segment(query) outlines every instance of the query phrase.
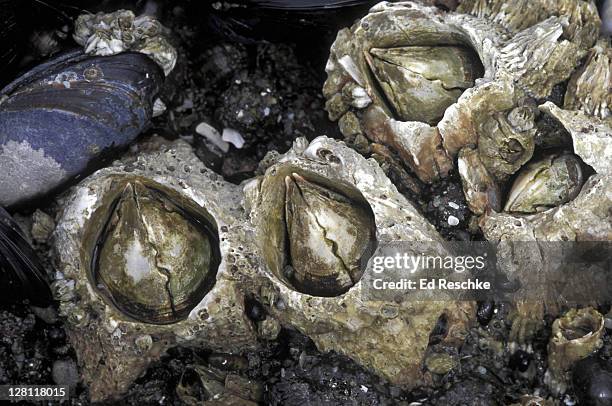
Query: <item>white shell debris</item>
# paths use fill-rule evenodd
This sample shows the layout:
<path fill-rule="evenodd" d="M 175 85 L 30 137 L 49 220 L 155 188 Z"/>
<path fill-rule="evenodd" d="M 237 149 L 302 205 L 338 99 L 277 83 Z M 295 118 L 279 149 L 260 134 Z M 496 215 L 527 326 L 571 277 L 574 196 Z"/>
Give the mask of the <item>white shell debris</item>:
<path fill-rule="evenodd" d="M 451 226 L 457 226 L 459 223 L 459 219 L 456 217 L 452 215 L 450 215 L 447 220 L 448 224 Z"/>
<path fill-rule="evenodd" d="M 159 98 L 158 98 L 154 100 L 153 108 L 153 112 L 152 117 L 157 117 L 163 114 L 167 109 L 167 108 L 164 102 Z"/>
<path fill-rule="evenodd" d="M 223 153 L 227 153 L 229 150 L 229 144 L 222 139 L 220 133 L 213 127 L 209 124 L 205 122 L 202 122 L 196 127 L 195 132 L 203 136 L 211 143 L 222 151 Z"/>
<path fill-rule="evenodd" d="M 244 139 L 239 132 L 233 129 L 229 128 L 225 128 L 223 131 L 222 138 L 223 141 L 228 142 L 235 146 L 236 148 L 241 149 L 246 141 Z"/>

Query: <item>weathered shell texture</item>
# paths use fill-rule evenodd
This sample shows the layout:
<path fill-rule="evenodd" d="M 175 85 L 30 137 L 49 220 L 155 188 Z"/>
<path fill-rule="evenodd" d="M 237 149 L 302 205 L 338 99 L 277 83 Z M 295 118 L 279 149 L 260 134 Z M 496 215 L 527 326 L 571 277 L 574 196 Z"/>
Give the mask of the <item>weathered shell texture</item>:
<path fill-rule="evenodd" d="M 429 382 L 430 377 L 421 367 L 431 332 L 440 316 L 447 317 L 449 328 L 445 343 L 450 346 L 458 345 L 464 336 L 466 326 L 473 312 L 473 303 L 453 300 L 412 300 L 406 295 L 399 295 L 391 302 L 375 298 L 365 291 L 364 278 L 372 273 L 367 260 L 378 251 L 369 253 L 362 259 L 363 275 L 347 282 L 350 288 L 334 289 L 327 295 L 301 289 L 286 273 L 287 257 L 286 244 L 296 236 L 287 233 L 284 211 L 288 183 L 301 178 L 323 195 L 332 196 L 338 201 L 352 200 L 351 208 L 341 209 L 354 212 L 340 216 L 341 222 L 350 217 L 353 224 L 361 223 L 362 233 L 367 234 L 372 220 L 374 229 L 371 236 L 378 245 L 395 241 L 429 241 L 438 253 L 446 252 L 442 238 L 435 230 L 395 188 L 375 161 L 366 159 L 343 144 L 326 137 L 318 137 L 308 145 L 303 139 L 298 139 L 290 151 L 276 159 L 263 175 L 246 183 L 244 187 L 244 201 L 252 223 L 262 265 L 257 284 L 257 294 L 273 315 L 285 325 L 295 327 L 313 339 L 320 350 L 341 352 L 393 382 L 412 387 Z M 346 225 L 336 230 L 347 235 L 327 235 L 328 239 L 340 241 L 335 256 L 340 253 L 343 239 L 356 240 L 352 226 Z M 299 241 L 309 246 L 310 252 L 323 243 L 323 253 L 332 241 L 326 241 L 319 228 L 313 239 Z M 339 214 L 327 212 L 333 208 L 326 208 L 324 214 L 330 221 Z M 347 258 L 354 260 L 363 255 L 360 249 Z M 367 243 L 363 235 L 359 247 Z"/>
<path fill-rule="evenodd" d="M 60 305 L 60 312 L 67 320 L 67 331 L 74 347 L 93 401 L 121 395 L 149 364 L 169 348 L 178 344 L 205 347 L 213 351 L 236 352 L 256 348 L 256 334 L 253 324 L 245 315 L 244 292 L 238 285 L 241 275 L 249 275 L 257 268 L 247 259 L 255 253 L 249 251 L 251 236 L 240 205 L 240 188 L 226 183 L 202 164 L 187 143 L 177 141 L 167 151 L 142 155 L 131 162 L 120 162 L 94 173 L 64 196 L 65 204 L 54 235 L 54 245 L 58 260 L 58 273 L 53 284 L 54 294 Z"/>
<path fill-rule="evenodd" d="M 359 135 L 392 148 L 420 179 L 426 182 L 434 182 L 453 168 L 453 159 L 463 147 L 477 150 L 480 163 L 477 174 L 463 172 L 464 187 L 476 200 L 470 204 L 477 214 L 486 210 L 479 189 L 487 189 L 491 204 L 502 199 L 491 187 L 490 181 L 505 181 L 533 156 L 536 131 L 534 121 L 539 113 L 533 99 L 550 96 L 554 86 L 568 79 L 598 35 L 600 23 L 594 3 L 576 0 L 521 1 L 463 2 L 457 12 L 446 12 L 414 2 L 380 3 L 349 29 L 340 30 L 332 48 L 326 70 L 329 76 L 323 88 L 330 119 L 339 121 L 339 126 L 348 141 Z M 435 70 L 439 63 L 446 66 L 446 76 Z M 484 180 L 484 185 L 473 184 L 476 179 Z"/>
<path fill-rule="evenodd" d="M 89 57 L 78 50 L 60 56 L 33 69 L 10 84 L 1 91 L 2 97 L 0 104 L 0 189 L 5 191 L 0 198 L 0 204 L 7 206 L 42 195 L 85 170 L 100 153 L 110 148 L 127 144 L 146 128 L 151 117 L 153 100 L 163 82 L 163 73 L 154 62 L 142 54 L 128 53 L 107 57 Z"/>
<path fill-rule="evenodd" d="M 603 119 L 607 119 L 611 117 L 612 95 L 612 49 L 609 39 L 600 39 L 596 45 L 589 50 L 589 55 L 583 66 L 574 73 L 570 79 L 564 99 L 564 108 L 568 110 L 579 110 L 587 114 Z"/>

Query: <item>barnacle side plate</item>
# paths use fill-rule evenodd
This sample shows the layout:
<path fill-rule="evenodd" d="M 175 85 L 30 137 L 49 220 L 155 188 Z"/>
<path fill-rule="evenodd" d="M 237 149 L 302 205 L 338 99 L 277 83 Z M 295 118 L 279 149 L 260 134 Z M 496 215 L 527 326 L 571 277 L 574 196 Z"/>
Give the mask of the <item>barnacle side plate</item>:
<path fill-rule="evenodd" d="M 55 248 L 58 259 L 59 271 L 53 286 L 82 370 L 83 378 L 94 401 L 121 395 L 149 363 L 173 345 L 199 346 L 218 351 L 235 352 L 256 347 L 256 333 L 244 310 L 244 295 L 238 285 L 239 272 L 248 275 L 254 268 L 248 260 L 250 239 L 240 207 L 240 188 L 225 182 L 203 166 L 188 144 L 178 141 L 166 151 L 139 156 L 134 162 L 121 162 L 97 172 L 72 189 L 65 199 L 64 209 L 55 232 Z"/>

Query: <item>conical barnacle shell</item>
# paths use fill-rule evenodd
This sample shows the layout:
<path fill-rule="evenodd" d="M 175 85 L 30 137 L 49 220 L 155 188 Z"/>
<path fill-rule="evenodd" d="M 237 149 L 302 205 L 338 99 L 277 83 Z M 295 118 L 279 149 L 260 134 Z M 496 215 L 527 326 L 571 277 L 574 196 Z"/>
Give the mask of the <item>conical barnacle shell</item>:
<path fill-rule="evenodd" d="M 544 379 L 555 393 L 564 393 L 567 385 L 567 374 L 573 364 L 597 351 L 603 344 L 602 337 L 604 333 L 604 316 L 591 307 L 577 310 L 573 309 L 554 321 L 552 327 L 552 334 L 548 346 L 548 370 Z"/>
<path fill-rule="evenodd" d="M 610 45 L 610 40 L 601 39 L 593 48 L 589 50 L 589 55 L 584 65 L 573 74 L 568 83 L 563 105 L 564 109 L 571 110 L 579 110 L 589 115 L 595 116 L 605 120 L 611 116 L 612 100 L 612 49 Z"/>
<path fill-rule="evenodd" d="M 84 382 L 88 385 L 92 402 L 120 396 L 148 365 L 169 348 L 178 344 L 206 348 L 215 351 L 234 352 L 256 348 L 256 331 L 245 313 L 244 294 L 237 281 L 237 268 L 247 276 L 256 270 L 247 259 L 254 255 L 249 229 L 240 209 L 240 188 L 222 181 L 197 158 L 188 144 L 177 141 L 164 151 L 143 154 L 130 162 L 119 162 L 95 173 L 73 188 L 65 197 L 64 208 L 55 231 L 54 246 L 58 262 L 58 271 L 53 286 L 61 314 L 66 317 L 66 329 L 80 363 Z"/>
<path fill-rule="evenodd" d="M 450 332 L 445 343 L 451 346 L 457 345 L 465 329 L 468 314 L 473 314 L 473 303 L 448 299 L 413 301 L 410 291 L 395 296 L 391 303 L 372 296 L 369 290 L 374 276 L 370 260 L 374 255 L 383 255 L 378 251 L 361 254 L 364 246 L 374 243 L 377 250 L 391 241 L 428 242 L 437 254 L 446 252 L 443 241 L 438 233 L 396 189 L 375 161 L 366 159 L 340 142 L 324 137 L 318 137 L 309 144 L 298 138 L 291 150 L 272 161 L 263 175 L 244 184 L 245 206 L 253 226 L 262 264 L 261 277 L 256 279 L 262 301 L 272 315 L 286 325 L 293 326 L 312 338 L 320 350 L 327 351 L 332 350 L 343 353 L 370 369 L 394 382 L 413 387 L 425 382 L 422 366 L 430 334 L 442 312 L 447 318 Z M 287 188 L 286 181 L 295 182 L 295 174 L 312 184 L 313 193 L 334 196 L 334 201 L 351 201 L 351 209 L 341 205 L 343 211 L 352 211 L 351 227 L 343 226 L 336 231 L 351 234 L 351 229 L 358 224 L 362 235 L 356 239 L 358 248 L 354 254 L 349 255 L 352 261 L 361 255 L 360 268 L 362 274 L 352 280 L 349 290 L 326 296 L 301 292 L 289 278 L 285 266 L 289 260 L 284 217 Z M 321 210 L 331 217 L 338 214 L 330 208 Z M 334 239 L 341 239 L 342 235 L 329 235 Z M 331 206 L 338 204 L 325 198 Z M 325 241 L 318 235 L 319 244 Z M 353 234 L 344 237 L 354 239 Z"/>
<path fill-rule="evenodd" d="M 601 23 L 596 6 L 593 1 L 571 0 L 490 0 L 486 1 L 476 0 L 464 0 L 457 8 L 457 12 L 471 14 L 498 23 L 513 32 L 518 32 L 528 28 L 552 16 L 567 16 L 568 22 L 564 28 L 564 36 L 584 48 L 592 46 L 599 34 Z"/>
<path fill-rule="evenodd" d="M 578 157 L 568 153 L 550 154 L 526 165 L 519 173 L 512 186 L 508 195 L 504 210 L 511 212 L 531 213 L 548 209 L 566 203 L 577 196 L 584 182 L 581 163 Z"/>
<path fill-rule="evenodd" d="M 496 180 L 505 180 L 531 158 L 535 131 L 533 123 L 535 116 L 529 96 L 546 97 L 555 85 L 567 79 L 585 52 L 577 43 L 562 39 L 565 21 L 559 17 L 550 17 L 513 36 L 499 26 L 485 19 L 452 12 L 447 13 L 412 2 L 388 3 L 379 4 L 351 28 L 340 31 L 332 49 L 326 69 L 328 78 L 324 86 L 324 94 L 328 100 L 326 106 L 331 119 L 340 121 L 342 129 L 350 139 L 358 133 L 394 149 L 422 181 L 431 182 L 445 175 L 452 166 L 452 160 L 462 147 L 478 145 L 481 161 Z M 455 68 L 453 75 L 459 77 L 461 72 L 467 73 L 458 92 L 435 91 L 432 99 L 422 89 L 430 89 L 444 81 L 423 81 L 423 75 L 414 75 L 414 71 L 435 72 L 433 67 L 414 56 L 416 49 L 433 49 L 446 55 L 440 58 Z M 371 99 L 370 103 L 357 105 L 345 87 L 361 87 Z M 472 57 L 458 57 L 457 49 L 465 49 Z M 435 156 L 439 158 L 418 160 L 417 156 Z M 418 125 L 410 124 L 402 120 L 419 120 Z M 482 78 L 476 80 L 477 73 L 481 64 Z M 451 96 L 457 100 L 449 105 Z M 473 86 L 464 87 L 473 81 Z"/>
<path fill-rule="evenodd" d="M 534 139 L 536 132 L 534 124 L 535 115 L 533 106 L 520 106 L 507 111 L 493 112 L 487 117 L 482 117 L 477 120 L 477 125 L 480 131 L 480 135 L 478 139 L 478 150 L 481 161 L 490 174 L 497 180 L 504 180 L 510 175 L 514 173 L 532 157 L 535 148 Z"/>
<path fill-rule="evenodd" d="M 157 186 L 149 185 L 137 178 L 121 186 L 121 194 L 113 201 L 108 219 L 100 232 L 93 259 L 93 278 L 97 288 L 124 313 L 133 319 L 148 323 L 164 324 L 176 322 L 185 318 L 213 286 L 219 261 L 218 244 L 216 233 L 203 211 L 198 212 L 194 205 L 183 206 L 184 202 L 176 202 Z"/>
<path fill-rule="evenodd" d="M 303 293 L 325 296 L 333 296 L 346 291 L 358 281 L 363 271 L 362 258 L 367 255 L 374 240 L 374 220 L 370 211 L 357 202 L 334 191 L 307 180 L 297 173 L 285 176 L 285 218 L 291 270 L 287 276 L 293 286 Z"/>

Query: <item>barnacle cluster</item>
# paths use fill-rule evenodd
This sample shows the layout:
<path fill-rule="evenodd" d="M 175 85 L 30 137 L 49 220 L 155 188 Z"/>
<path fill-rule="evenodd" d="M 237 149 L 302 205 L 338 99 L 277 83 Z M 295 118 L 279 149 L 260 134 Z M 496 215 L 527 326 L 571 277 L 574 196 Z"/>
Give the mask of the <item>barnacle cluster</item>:
<path fill-rule="evenodd" d="M 269 155 L 260 165 L 260 175 L 238 186 L 225 182 L 200 162 L 185 142 L 176 140 L 169 149 L 121 161 L 88 177 L 68 194 L 55 236 L 59 270 L 54 286 L 94 401 L 118 395 L 158 356 L 173 345 L 199 346 L 232 353 L 258 347 L 258 339 L 278 335 L 278 323 L 302 331 L 323 351 L 333 350 L 346 355 L 393 382 L 410 387 L 432 383 L 432 374 L 445 374 L 457 365 L 455 358 L 431 347 L 458 348 L 475 313 L 474 302 L 448 297 L 415 299 L 411 292 L 402 292 L 387 300 L 367 294 L 365 281 L 372 273 L 370 259 L 393 241 L 426 243 L 438 255 L 448 252 L 445 240 L 375 163 L 348 146 L 365 143 L 378 152 L 393 151 L 399 158 L 398 167 L 407 167 L 424 183 L 435 183 L 456 169 L 467 200 L 487 240 L 499 245 L 498 266 L 507 274 L 545 268 L 552 259 L 541 254 L 537 244 L 546 241 L 612 240 L 612 170 L 612 125 L 609 108 L 610 44 L 598 39 L 599 18 L 592 2 L 577 0 L 500 1 L 464 1 L 456 11 L 445 11 L 416 2 L 380 3 L 352 27 L 341 30 L 332 47 L 323 91 L 330 118 L 337 121 L 347 144 L 321 136 L 309 143 L 300 137 L 285 155 Z M 79 20 L 75 35 L 92 53 L 151 47 L 155 23 L 123 12 L 110 16 L 87 16 Z M 601 332 L 600 318 L 592 310 L 567 314 L 556 322 L 551 345 L 550 376 L 562 384 L 570 353 L 578 360 L 598 345 L 591 337 Z M 551 303 L 518 303 L 512 337 L 524 344 Z M 254 297 L 264 305 L 274 329 L 245 317 L 245 297 Z M 554 149 L 544 149 L 537 140 L 552 134 L 540 126 L 544 116 L 559 124 L 552 132 L 568 131 L 572 146 L 553 136 Z M 552 95 L 566 81 L 563 107 L 552 103 Z M 435 345 L 429 337 L 440 319 L 446 329 Z M 511 248 L 514 241 L 534 241 L 531 253 Z M 168 71 L 174 63 L 163 52 L 154 59 Z M 593 333 L 586 339 L 577 336 L 584 319 Z"/>
<path fill-rule="evenodd" d="M 87 54 L 100 56 L 113 55 L 130 50 L 148 55 L 162 68 L 167 76 L 173 69 L 177 59 L 177 52 L 165 35 L 165 28 L 155 19 L 146 15 L 136 17 L 131 10 L 118 10 L 111 13 L 83 14 L 76 19 L 73 37 L 78 44 L 82 45 Z"/>

